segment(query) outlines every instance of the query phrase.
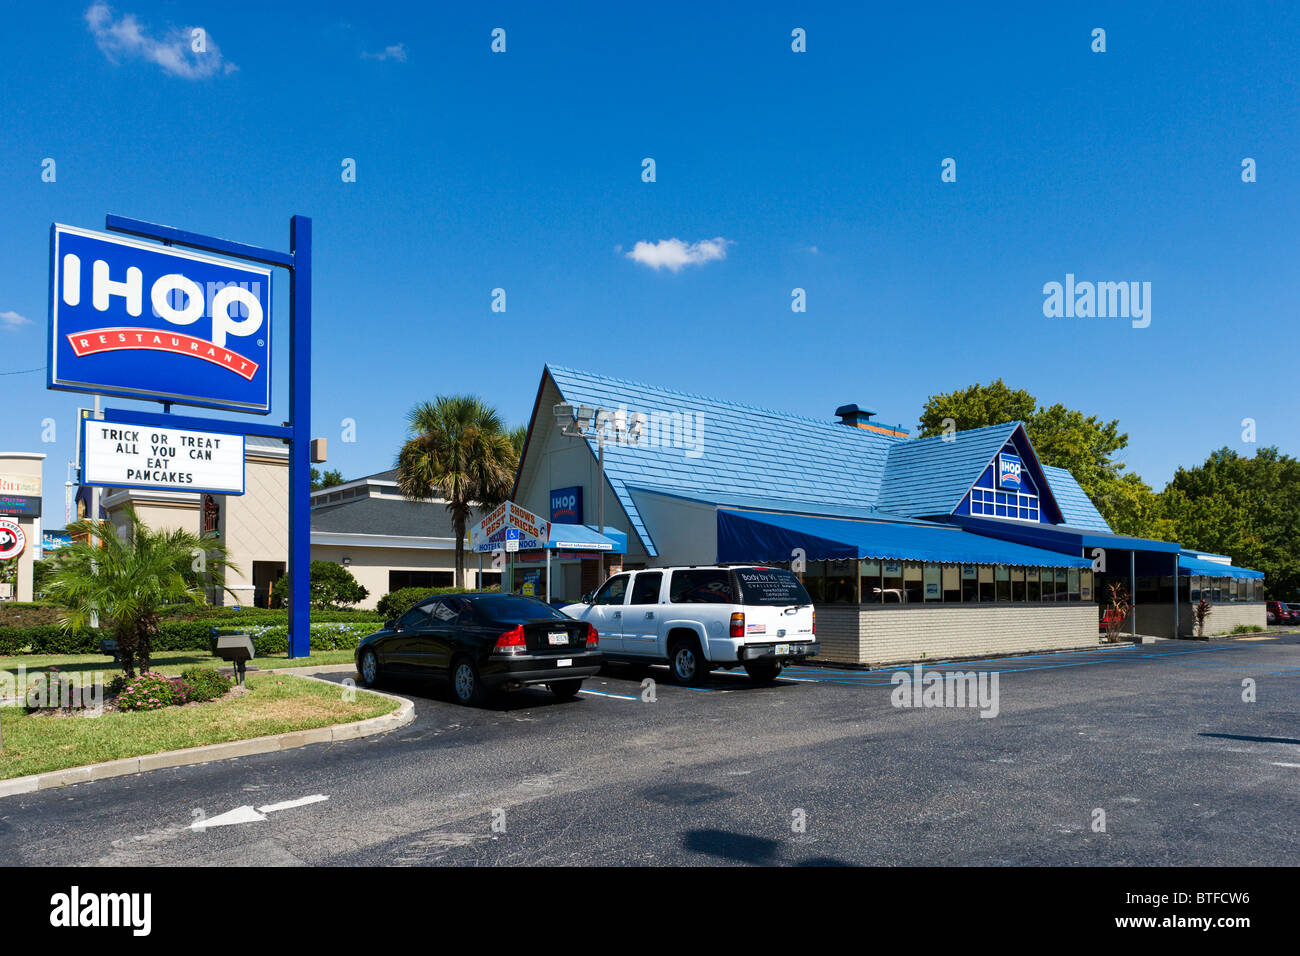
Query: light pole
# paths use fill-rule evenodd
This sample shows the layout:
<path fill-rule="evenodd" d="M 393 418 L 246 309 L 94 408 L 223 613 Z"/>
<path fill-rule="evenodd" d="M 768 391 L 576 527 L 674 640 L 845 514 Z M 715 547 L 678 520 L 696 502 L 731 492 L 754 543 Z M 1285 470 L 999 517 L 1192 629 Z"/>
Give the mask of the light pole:
<path fill-rule="evenodd" d="M 603 499 L 605 446 L 609 424 L 613 424 L 613 439 L 616 443 L 625 439 L 629 444 L 638 444 L 642 422 L 642 415 L 633 415 L 630 425 L 622 410 L 611 414 L 607 409 L 561 402 L 553 406 L 556 425 L 564 436 L 585 439 L 595 438 L 598 445 L 598 474 L 597 485 L 598 525 L 600 533 L 604 534 L 604 503 Z M 600 554 L 600 577 L 603 583 L 605 572 L 604 551 Z"/>

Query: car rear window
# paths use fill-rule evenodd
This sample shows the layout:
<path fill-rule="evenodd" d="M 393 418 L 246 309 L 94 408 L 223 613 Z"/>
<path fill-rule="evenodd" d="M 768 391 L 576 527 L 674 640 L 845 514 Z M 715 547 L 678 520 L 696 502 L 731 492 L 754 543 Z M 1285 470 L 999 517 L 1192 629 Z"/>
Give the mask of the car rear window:
<path fill-rule="evenodd" d="M 670 584 L 670 601 L 674 603 L 736 603 L 729 573 L 726 569 L 689 569 L 673 571 Z"/>
<path fill-rule="evenodd" d="M 499 621 L 515 621 L 531 619 L 551 619 L 568 620 L 567 616 L 542 601 L 522 596 L 508 595 L 496 595 L 479 598 L 471 602 L 479 617 L 486 620 Z"/>
<path fill-rule="evenodd" d="M 812 603 L 807 591 L 795 575 L 787 570 L 779 568 L 738 568 L 733 570 L 739 585 L 742 604 L 750 606 L 786 606 Z"/>

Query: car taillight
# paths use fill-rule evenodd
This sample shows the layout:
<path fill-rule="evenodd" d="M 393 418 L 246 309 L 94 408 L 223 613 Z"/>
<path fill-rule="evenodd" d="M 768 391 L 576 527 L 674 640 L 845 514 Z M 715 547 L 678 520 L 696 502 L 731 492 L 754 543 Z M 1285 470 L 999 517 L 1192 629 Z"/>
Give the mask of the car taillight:
<path fill-rule="evenodd" d="M 816 619 L 815 608 L 812 611 L 812 633 L 815 637 L 816 633 Z"/>
<path fill-rule="evenodd" d="M 586 646 L 589 648 L 594 648 L 598 646 L 598 632 L 594 625 L 588 623 L 587 628 Z"/>
<path fill-rule="evenodd" d="M 731 615 L 730 622 L 730 637 L 745 637 L 745 615 L 740 612 L 736 612 Z"/>
<path fill-rule="evenodd" d="M 513 628 L 500 634 L 493 648 L 493 653 L 511 655 L 521 653 L 526 649 L 526 641 L 523 626 L 518 625 Z"/>

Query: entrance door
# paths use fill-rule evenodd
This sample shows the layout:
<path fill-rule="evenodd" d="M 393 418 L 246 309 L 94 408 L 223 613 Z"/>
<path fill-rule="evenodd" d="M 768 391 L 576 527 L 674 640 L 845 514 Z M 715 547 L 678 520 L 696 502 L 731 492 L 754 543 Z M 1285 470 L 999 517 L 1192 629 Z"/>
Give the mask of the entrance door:
<path fill-rule="evenodd" d="M 266 608 L 270 606 L 270 593 L 273 586 L 286 572 L 286 566 L 285 562 L 254 561 L 252 569 L 254 592 L 253 603 L 255 607 Z"/>

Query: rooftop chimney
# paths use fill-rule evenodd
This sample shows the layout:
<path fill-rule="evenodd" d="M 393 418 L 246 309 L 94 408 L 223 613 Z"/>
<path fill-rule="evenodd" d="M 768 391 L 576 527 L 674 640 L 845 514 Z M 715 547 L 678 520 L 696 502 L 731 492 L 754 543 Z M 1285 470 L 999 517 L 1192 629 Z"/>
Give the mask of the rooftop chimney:
<path fill-rule="evenodd" d="M 841 424 L 895 437 L 908 437 L 908 432 L 900 426 L 893 427 L 880 425 L 869 420 L 877 413 L 871 409 L 863 408 L 855 404 L 846 404 L 837 408 L 835 413 L 839 418 Z"/>

